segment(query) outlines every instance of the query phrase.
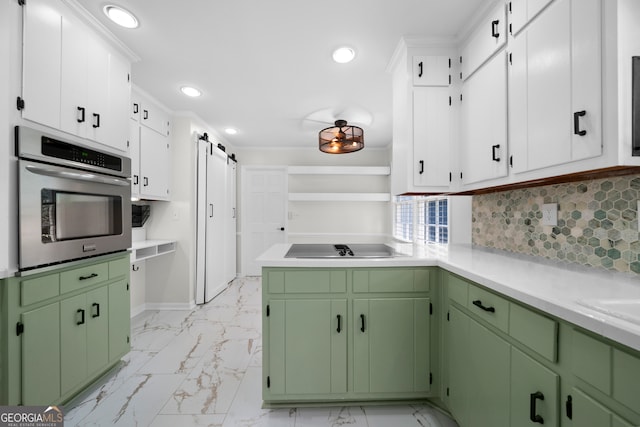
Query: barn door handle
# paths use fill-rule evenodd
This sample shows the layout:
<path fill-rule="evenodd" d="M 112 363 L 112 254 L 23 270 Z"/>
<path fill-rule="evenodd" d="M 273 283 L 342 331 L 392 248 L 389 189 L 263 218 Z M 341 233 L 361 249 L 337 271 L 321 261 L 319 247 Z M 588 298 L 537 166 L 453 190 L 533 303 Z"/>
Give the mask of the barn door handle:
<path fill-rule="evenodd" d="M 543 393 L 538 391 L 534 393 L 530 394 L 530 421 L 537 423 L 544 424 L 544 420 L 543 417 L 537 414 L 536 404 L 538 399 L 540 400 L 544 400 L 544 396 Z"/>
<path fill-rule="evenodd" d="M 423 74 L 423 63 L 422 61 L 418 64 L 419 70 L 418 77 L 421 78 Z"/>
<path fill-rule="evenodd" d="M 583 136 L 587 134 L 586 130 L 580 130 L 580 122 L 579 118 L 584 116 L 586 115 L 586 111 L 582 110 L 574 113 L 574 134 L 581 136 Z"/>

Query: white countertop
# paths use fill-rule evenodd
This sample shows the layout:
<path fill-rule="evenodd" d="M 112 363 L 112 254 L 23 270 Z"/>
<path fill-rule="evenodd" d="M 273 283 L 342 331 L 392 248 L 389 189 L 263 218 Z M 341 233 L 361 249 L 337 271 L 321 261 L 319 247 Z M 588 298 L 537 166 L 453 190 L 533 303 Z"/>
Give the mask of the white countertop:
<path fill-rule="evenodd" d="M 585 306 L 580 302 L 596 299 L 640 299 L 640 276 L 606 271 L 593 268 L 556 263 L 536 258 L 482 249 L 466 245 L 452 246 L 430 245 L 423 247 L 406 244 L 390 244 L 407 255 L 395 258 L 359 259 L 305 259 L 283 258 L 291 244 L 276 244 L 256 259 L 260 265 L 266 267 L 385 267 L 438 266 L 542 311 L 640 351 L 640 325 Z"/>

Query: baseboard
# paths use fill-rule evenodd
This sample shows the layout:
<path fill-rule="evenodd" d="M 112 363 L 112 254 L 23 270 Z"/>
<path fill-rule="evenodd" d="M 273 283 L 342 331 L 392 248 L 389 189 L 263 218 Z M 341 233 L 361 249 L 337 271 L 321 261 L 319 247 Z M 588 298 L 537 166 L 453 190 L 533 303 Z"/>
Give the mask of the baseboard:
<path fill-rule="evenodd" d="M 143 304 L 145 303 L 142 304 L 131 308 L 131 318 L 133 318 L 136 316 L 137 316 L 147 310 L 147 304 Z"/>
<path fill-rule="evenodd" d="M 183 310 L 190 310 L 195 309 L 196 305 L 194 301 L 187 303 L 145 303 L 145 310 L 154 310 L 165 311 L 176 310 L 174 311 Z"/>

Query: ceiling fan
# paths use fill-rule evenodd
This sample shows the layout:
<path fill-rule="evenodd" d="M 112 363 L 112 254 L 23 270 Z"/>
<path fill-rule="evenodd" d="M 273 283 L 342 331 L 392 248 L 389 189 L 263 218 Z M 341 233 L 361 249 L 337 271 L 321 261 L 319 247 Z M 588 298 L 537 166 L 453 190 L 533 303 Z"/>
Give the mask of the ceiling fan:
<path fill-rule="evenodd" d="M 373 123 L 373 116 L 368 110 L 358 107 L 348 107 L 344 108 L 326 108 L 315 111 L 309 114 L 302 119 L 303 129 L 314 130 L 318 128 L 318 124 L 333 125 L 338 120 L 344 120 L 351 124 L 367 127 Z"/>

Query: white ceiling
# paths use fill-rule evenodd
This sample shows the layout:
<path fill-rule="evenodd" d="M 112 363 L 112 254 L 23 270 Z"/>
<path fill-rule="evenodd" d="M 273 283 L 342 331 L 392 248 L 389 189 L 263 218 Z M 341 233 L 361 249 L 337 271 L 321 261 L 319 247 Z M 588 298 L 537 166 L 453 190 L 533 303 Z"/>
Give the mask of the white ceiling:
<path fill-rule="evenodd" d="M 133 82 L 173 111 L 193 111 L 220 134 L 225 127 L 238 128 L 238 135 L 225 137 L 235 147 L 317 147 L 318 131 L 329 124 L 313 122 L 304 118 L 319 111 L 336 114 L 346 110 L 353 113 L 338 117 L 350 120 L 350 116 L 371 113 L 371 123 L 363 125 L 367 147 L 384 147 L 391 143 L 391 79 L 386 67 L 401 37 L 405 34 L 432 37 L 454 37 L 464 32 L 473 14 L 491 0 L 180 0 L 114 0 L 115 4 L 125 7 L 137 16 L 141 26 L 135 30 L 121 28 L 110 22 L 101 11 L 108 0 L 82 0 L 81 4 L 142 59 L 131 67 Z M 348 64 L 335 64 L 331 58 L 332 50 L 343 45 L 350 45 L 356 49 L 356 59 Z M 195 99 L 185 97 L 178 90 L 185 83 L 199 88 L 204 94 Z M 319 113 L 315 118 L 333 115 Z"/>

